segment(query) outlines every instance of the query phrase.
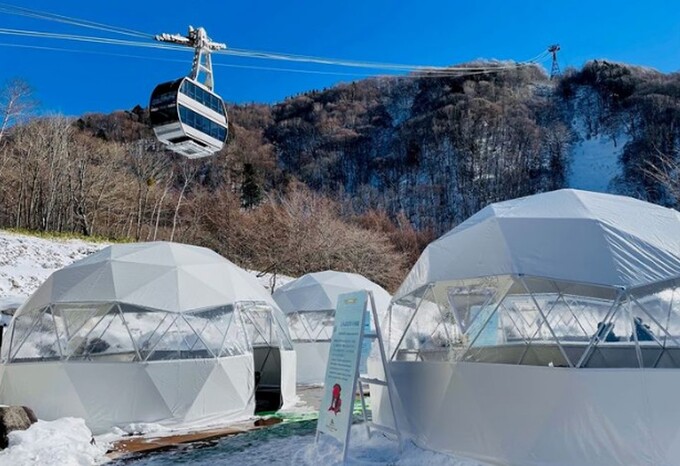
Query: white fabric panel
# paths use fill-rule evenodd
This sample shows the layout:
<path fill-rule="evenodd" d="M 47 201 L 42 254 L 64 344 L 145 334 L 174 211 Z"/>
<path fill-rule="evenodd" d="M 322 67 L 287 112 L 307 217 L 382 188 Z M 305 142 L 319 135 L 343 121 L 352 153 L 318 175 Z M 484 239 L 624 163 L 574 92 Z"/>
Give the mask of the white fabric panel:
<path fill-rule="evenodd" d="M 522 274 L 576 282 L 630 288 L 680 277 L 680 214 L 673 210 L 626 197 L 566 189 L 545 193 L 491 205 L 476 214 L 428 246 L 419 259 L 394 297 L 399 299 L 432 282 L 498 275 Z"/>
<path fill-rule="evenodd" d="M 176 271 L 177 275 L 178 287 L 181 290 L 200 290 L 200 293 L 190 292 L 181 293 L 179 297 L 179 309 L 197 309 L 206 308 L 212 306 L 217 302 L 225 303 L 224 292 L 218 289 L 219 283 L 213 283 L 222 281 L 223 287 L 227 285 L 222 277 L 218 276 L 211 279 L 210 274 L 191 273 L 188 269 L 193 267 L 184 267 Z M 234 286 L 230 282 L 229 285 Z M 213 279 L 218 277 L 218 280 Z"/>
<path fill-rule="evenodd" d="M 294 350 L 285 350 L 281 349 L 280 353 L 281 363 L 281 393 L 283 401 L 282 409 L 292 407 L 298 402 L 298 398 L 296 394 L 296 364 L 297 366 L 296 353 Z"/>
<path fill-rule="evenodd" d="M 387 310 L 391 297 L 387 291 L 375 283 L 360 275 L 351 273 L 339 272 L 329 270 L 321 272 L 307 274 L 278 288 L 272 296 L 284 313 L 311 311 L 324 311 L 336 309 L 338 295 L 354 291 L 366 289 L 373 292 L 378 310 L 381 314 Z"/>
<path fill-rule="evenodd" d="M 182 418 L 188 412 L 202 389 L 217 363 L 215 359 L 204 359 L 202 360 L 186 360 L 179 364 L 175 361 L 156 361 L 149 363 L 146 369 L 155 386 L 171 412 L 181 414 Z"/>
<path fill-rule="evenodd" d="M 68 376 L 79 402 L 84 406 L 86 423 L 91 430 L 98 432 L 108 431 L 113 426 L 122 426 L 134 422 L 156 422 L 173 417 L 173 414 L 156 389 L 144 366 L 140 364 L 76 362 L 58 363 Z M 60 403 L 60 397 L 56 396 L 52 403 Z M 68 409 L 63 409 L 64 415 L 68 415 Z"/>
<path fill-rule="evenodd" d="M 146 289 L 152 292 L 157 291 L 160 284 L 154 282 L 165 274 L 172 271 L 173 267 L 146 264 L 142 267 L 137 263 L 125 262 L 119 261 L 109 263 L 113 273 L 114 286 L 117 299 L 123 301 L 127 301 L 130 295 L 141 289 Z M 154 306 L 153 296 L 151 293 L 145 300 L 153 306 Z M 177 292 L 175 287 L 174 293 Z"/>
<path fill-rule="evenodd" d="M 68 274 L 60 274 L 56 272 L 52 274 L 53 280 L 50 302 L 69 302 L 82 296 L 82 301 L 86 302 L 104 300 L 110 301 L 115 299 L 115 288 L 113 282 L 113 275 L 110 269 L 103 264 L 93 264 L 80 267 L 74 267 L 72 271 Z M 32 300 L 30 297 L 25 306 L 30 304 Z"/>
<path fill-rule="evenodd" d="M 680 405 L 676 402 L 680 387 L 680 373 L 673 369 L 659 369 L 644 371 L 637 369 L 578 369 L 472 363 L 424 362 L 392 362 L 390 366 L 401 402 L 399 410 L 401 428 L 421 446 L 495 464 L 531 466 L 548 465 L 641 465 L 680 464 Z"/>
<path fill-rule="evenodd" d="M 324 384 L 330 346 L 330 342 L 326 341 L 317 341 L 315 342 L 294 342 L 294 348 L 296 353 L 297 363 L 297 384 Z"/>
<path fill-rule="evenodd" d="M 226 418 L 238 419 L 244 417 L 244 410 L 248 410 L 247 414 L 253 414 L 255 405 L 253 396 L 254 384 L 253 362 L 251 354 L 219 359 L 209 376 L 184 417 L 187 422 L 218 414 L 222 414 Z"/>
<path fill-rule="evenodd" d="M 255 386 L 254 373 L 254 363 L 251 355 L 244 355 L 239 357 L 220 358 L 218 361 L 226 375 L 234 387 L 234 393 L 238 395 L 240 401 L 245 408 L 245 413 L 249 414 L 254 412 L 255 406 L 255 397 L 254 390 Z M 247 383 L 240 383 L 245 380 Z"/>
<path fill-rule="evenodd" d="M 53 420 L 66 416 L 86 418 L 87 412 L 80 399 L 70 378 L 64 369 L 63 364 L 58 362 L 50 363 L 34 363 L 3 365 L 3 372 L 0 381 L 0 403 L 10 405 L 21 405 L 31 407 L 39 418 L 45 420 Z"/>
<path fill-rule="evenodd" d="M 119 301 L 125 303 L 152 309 L 159 309 L 171 312 L 180 312 L 182 308 L 180 302 L 180 293 L 184 291 L 179 289 L 178 272 L 176 269 L 166 268 L 164 272 L 157 275 L 154 280 L 127 293 L 118 297 Z"/>
<path fill-rule="evenodd" d="M 0 383 L 0 400 L 6 404 L 30 406 L 40 419 L 51 420 L 67 416 L 82 417 L 95 434 L 109 431 L 112 427 L 141 422 L 155 422 L 171 424 L 208 418 L 223 422 L 251 417 L 254 412 L 252 355 L 248 354 L 220 359 L 161 361 L 146 363 L 57 362 L 12 364 L 4 366 Z"/>

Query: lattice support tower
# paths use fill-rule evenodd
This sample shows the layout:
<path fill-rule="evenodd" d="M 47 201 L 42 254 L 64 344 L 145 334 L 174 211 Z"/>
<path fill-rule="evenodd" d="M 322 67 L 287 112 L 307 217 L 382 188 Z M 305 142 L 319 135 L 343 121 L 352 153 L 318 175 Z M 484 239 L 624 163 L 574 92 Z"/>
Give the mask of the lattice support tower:
<path fill-rule="evenodd" d="M 560 49 L 560 44 L 554 44 L 549 46 L 548 50 L 552 55 L 552 63 L 550 75 L 551 80 L 560 75 L 561 73 L 557 58 L 557 53 Z"/>

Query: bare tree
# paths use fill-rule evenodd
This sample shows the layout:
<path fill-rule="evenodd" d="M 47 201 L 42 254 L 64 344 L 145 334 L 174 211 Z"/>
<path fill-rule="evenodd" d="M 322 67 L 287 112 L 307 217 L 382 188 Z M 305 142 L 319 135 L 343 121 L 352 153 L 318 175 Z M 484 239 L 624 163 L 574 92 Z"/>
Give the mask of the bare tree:
<path fill-rule="evenodd" d="M 8 128 L 12 125 L 20 122 L 31 113 L 35 106 L 35 102 L 31 98 L 32 94 L 32 90 L 28 84 L 24 81 L 19 79 L 14 79 L 6 84 L 0 91 L 0 144 Z"/>
<path fill-rule="evenodd" d="M 646 165 L 643 169 L 642 172 L 661 185 L 673 199 L 676 205 L 680 205 L 680 162 L 677 157 L 673 157 L 662 152 L 656 149 L 656 156 L 646 161 Z"/>
<path fill-rule="evenodd" d="M 135 216 L 135 227 L 134 238 L 138 240 L 141 238 L 141 233 L 145 218 L 150 194 L 153 189 L 158 185 L 158 181 L 166 176 L 170 166 L 168 159 L 163 155 L 153 151 L 148 150 L 149 142 L 145 140 L 141 140 L 127 146 L 127 148 L 131 170 L 136 178 L 137 190 Z"/>
<path fill-rule="evenodd" d="M 115 202 L 121 197 L 121 190 L 125 180 L 125 175 L 121 172 L 120 167 L 123 156 L 123 150 L 119 145 L 107 143 L 95 138 L 81 134 L 75 134 L 71 141 L 69 164 L 69 189 L 74 217 L 74 227 L 79 229 L 83 235 L 89 236 L 95 232 L 98 217 L 106 206 Z M 119 177 L 112 177 L 110 173 L 119 172 Z"/>
<path fill-rule="evenodd" d="M 192 162 L 192 161 L 184 159 L 180 164 L 180 169 L 183 180 L 182 186 L 177 201 L 173 217 L 172 228 L 169 240 L 173 242 L 179 217 L 180 208 L 187 189 L 198 171 L 199 165 Z"/>
<path fill-rule="evenodd" d="M 164 176 L 163 190 L 160 197 L 155 204 L 152 219 L 153 220 L 155 216 L 152 240 L 155 241 L 157 240 L 160 221 L 161 216 L 163 209 L 164 201 L 172 186 L 174 179 L 174 170 L 170 169 Z"/>

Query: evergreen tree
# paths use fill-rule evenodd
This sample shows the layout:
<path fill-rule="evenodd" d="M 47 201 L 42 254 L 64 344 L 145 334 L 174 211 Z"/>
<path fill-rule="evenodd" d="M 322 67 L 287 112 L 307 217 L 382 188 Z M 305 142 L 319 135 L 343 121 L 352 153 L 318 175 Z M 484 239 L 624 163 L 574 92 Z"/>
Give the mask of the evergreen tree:
<path fill-rule="evenodd" d="M 245 208 L 251 208 L 257 206 L 260 202 L 262 198 L 262 191 L 256 180 L 256 172 L 254 166 L 249 163 L 245 163 L 243 169 L 243 181 L 241 185 L 241 205 Z"/>

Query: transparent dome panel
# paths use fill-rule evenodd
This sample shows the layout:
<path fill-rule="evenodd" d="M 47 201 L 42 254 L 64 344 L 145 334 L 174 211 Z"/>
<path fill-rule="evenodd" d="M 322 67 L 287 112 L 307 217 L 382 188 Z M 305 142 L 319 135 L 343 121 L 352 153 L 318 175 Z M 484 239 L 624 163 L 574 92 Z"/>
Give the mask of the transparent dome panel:
<path fill-rule="evenodd" d="M 247 337 L 237 310 L 232 306 L 225 306 L 190 312 L 185 314 L 186 320 L 196 332 L 203 343 L 213 354 L 220 357 L 244 354 L 252 350 L 249 346 Z"/>
<path fill-rule="evenodd" d="M 288 327 L 284 317 L 279 319 L 272 308 L 265 303 L 240 302 L 238 306 L 243 318 L 244 326 L 250 343 L 253 348 L 260 347 L 277 347 L 288 350 L 292 350 L 293 346 L 288 331 Z"/>
<path fill-rule="evenodd" d="M 8 332 L 11 338 L 8 353 L 9 360 L 13 362 L 20 362 L 34 360 L 40 361 L 61 359 L 60 341 L 55 318 L 50 307 L 23 312 L 15 318 Z"/>
<path fill-rule="evenodd" d="M 104 304 L 79 304 L 60 304 L 41 309 L 27 310 L 16 316 L 8 331 L 9 341 L 4 347 L 5 359 L 11 362 L 25 362 L 58 359 L 76 361 L 96 360 L 118 362 L 211 358 L 237 355 L 252 351 L 241 319 L 232 306 L 215 307 L 184 314 L 153 310 L 125 304 L 110 303 Z M 287 334 L 279 329 L 274 331 L 275 339 L 282 340 Z"/>
<path fill-rule="evenodd" d="M 333 331 L 335 310 L 328 310 L 326 311 L 308 311 L 291 313 L 287 315 L 288 325 L 292 340 L 301 342 L 324 341 L 330 341 Z"/>
<path fill-rule="evenodd" d="M 390 347 L 395 358 L 405 360 L 457 360 L 462 356 L 471 342 L 484 346 L 496 343 L 496 328 L 492 332 L 490 324 L 498 323 L 494 318 L 495 308 L 501 296 L 506 293 L 510 282 L 506 276 L 435 283 L 420 290 L 413 295 L 399 300 L 391 305 L 388 323 L 390 330 Z"/>
<path fill-rule="evenodd" d="M 138 359 L 135 347 L 128 328 L 118 305 L 113 305 L 107 312 L 98 319 L 92 318 L 79 329 L 68 341 L 66 356 L 68 360 L 86 360 L 131 361 Z"/>
<path fill-rule="evenodd" d="M 518 276 L 507 276 L 433 283 L 393 303 L 387 318 L 390 351 L 393 359 L 414 361 L 437 360 L 561 367 L 602 368 L 680 368 L 680 293 L 675 285 L 664 288 L 661 284 L 636 291 L 578 283 L 562 282 L 541 278 Z"/>

